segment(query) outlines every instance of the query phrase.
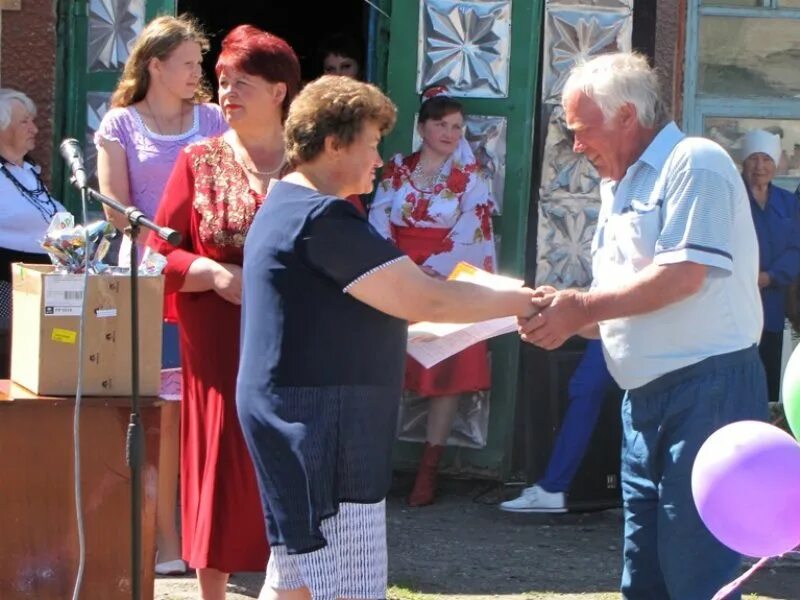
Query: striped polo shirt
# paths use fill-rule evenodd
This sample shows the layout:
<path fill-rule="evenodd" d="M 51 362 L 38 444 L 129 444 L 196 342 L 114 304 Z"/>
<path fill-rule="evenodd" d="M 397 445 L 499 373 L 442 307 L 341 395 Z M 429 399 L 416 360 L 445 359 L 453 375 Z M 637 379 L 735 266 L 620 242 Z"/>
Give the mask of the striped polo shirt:
<path fill-rule="evenodd" d="M 689 261 L 709 266 L 708 275 L 699 293 L 648 314 L 608 320 L 600 323 L 601 336 L 609 370 L 623 389 L 634 389 L 676 369 L 696 363 L 709 357 L 742 349 L 759 342 L 762 326 L 762 311 L 757 283 L 758 265 L 758 247 L 746 191 L 742 179 L 730 157 L 719 145 L 707 139 L 686 137 L 674 123 L 669 123 L 657 135 L 619 182 L 604 180 L 601 187 L 601 209 L 593 243 L 593 288 L 612 289 L 627 284 L 643 269 L 652 263 L 664 265 Z"/>

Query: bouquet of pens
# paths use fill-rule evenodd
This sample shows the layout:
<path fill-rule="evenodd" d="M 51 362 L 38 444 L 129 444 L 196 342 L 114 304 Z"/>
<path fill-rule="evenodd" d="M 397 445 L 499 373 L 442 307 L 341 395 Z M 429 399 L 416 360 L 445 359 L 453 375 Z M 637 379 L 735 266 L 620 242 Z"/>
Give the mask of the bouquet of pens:
<path fill-rule="evenodd" d="M 112 223 L 102 220 L 85 225 L 75 225 L 73 216 L 69 213 L 60 212 L 55 214 L 45 235 L 41 242 L 41 246 L 45 249 L 58 272 L 77 274 L 83 273 L 87 266 L 87 256 L 89 273 L 101 273 L 109 268 L 102 261 L 109 249 L 111 240 L 116 236 L 117 232 Z"/>
<path fill-rule="evenodd" d="M 109 221 L 99 220 L 85 225 L 75 225 L 73 216 L 66 212 L 60 212 L 55 214 L 45 235 L 40 244 L 47 252 L 58 273 L 82 274 L 87 267 L 87 256 L 89 274 L 129 275 L 129 268 L 109 266 L 103 262 L 111 245 L 111 241 L 119 234 L 117 230 Z M 139 275 L 159 275 L 166 264 L 166 259 L 158 253 L 148 252 L 139 268 Z"/>

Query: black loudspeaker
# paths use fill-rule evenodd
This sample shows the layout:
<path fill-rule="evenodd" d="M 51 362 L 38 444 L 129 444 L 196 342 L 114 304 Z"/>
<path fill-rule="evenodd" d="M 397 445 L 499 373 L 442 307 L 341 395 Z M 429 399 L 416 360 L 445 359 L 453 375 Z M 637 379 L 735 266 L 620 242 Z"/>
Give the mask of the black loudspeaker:
<path fill-rule="evenodd" d="M 524 400 L 524 408 L 521 412 L 525 422 L 525 471 L 528 482 L 534 482 L 543 476 L 569 401 L 568 386 L 573 372 L 582 358 L 585 340 L 574 338 L 561 348 L 553 351 L 545 351 L 524 343 L 522 357 L 523 377 L 521 383 L 521 396 Z M 575 511 L 594 510 L 621 506 L 620 481 L 621 429 L 620 406 L 623 393 L 616 386 L 612 386 L 605 399 L 589 445 L 567 495 L 568 508 Z"/>

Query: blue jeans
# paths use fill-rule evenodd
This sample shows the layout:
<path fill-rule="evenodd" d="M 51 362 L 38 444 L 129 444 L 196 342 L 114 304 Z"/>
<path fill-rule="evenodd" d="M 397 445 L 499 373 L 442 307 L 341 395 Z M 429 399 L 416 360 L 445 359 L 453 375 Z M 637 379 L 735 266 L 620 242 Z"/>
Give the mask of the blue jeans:
<path fill-rule="evenodd" d="M 729 423 L 747 419 L 766 420 L 768 413 L 766 379 L 756 346 L 744 350 L 712 357 L 693 365 L 669 373 L 641 387 L 627 392 L 622 405 L 623 434 L 621 475 L 625 517 L 624 563 L 621 585 L 622 597 L 628 600 L 709 600 L 720 588 L 739 574 L 740 556 L 720 543 L 705 527 L 696 509 L 691 492 L 691 474 L 694 460 L 702 444 L 716 430 Z M 733 594 L 729 599 L 737 600 L 741 595 Z"/>
<path fill-rule="evenodd" d="M 569 404 L 562 423 L 544 476 L 537 484 L 549 492 L 567 492 L 584 455 L 609 388 L 613 384 L 613 380 L 607 368 L 600 340 L 589 340 L 581 361 L 569 381 Z"/>

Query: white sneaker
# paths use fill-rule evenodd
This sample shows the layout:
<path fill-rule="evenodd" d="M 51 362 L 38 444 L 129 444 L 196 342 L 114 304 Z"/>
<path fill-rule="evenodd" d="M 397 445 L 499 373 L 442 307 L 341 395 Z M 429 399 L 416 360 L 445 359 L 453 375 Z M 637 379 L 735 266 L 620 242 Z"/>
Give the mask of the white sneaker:
<path fill-rule="evenodd" d="M 524 489 L 519 497 L 515 499 L 503 502 L 499 505 L 501 510 L 510 512 L 541 513 L 563 513 L 567 512 L 565 501 L 565 494 L 562 492 L 548 492 L 536 484 Z"/>
<path fill-rule="evenodd" d="M 174 560 L 158 563 L 155 565 L 155 573 L 159 575 L 185 575 L 188 569 L 187 564 L 181 559 L 176 559 Z"/>

